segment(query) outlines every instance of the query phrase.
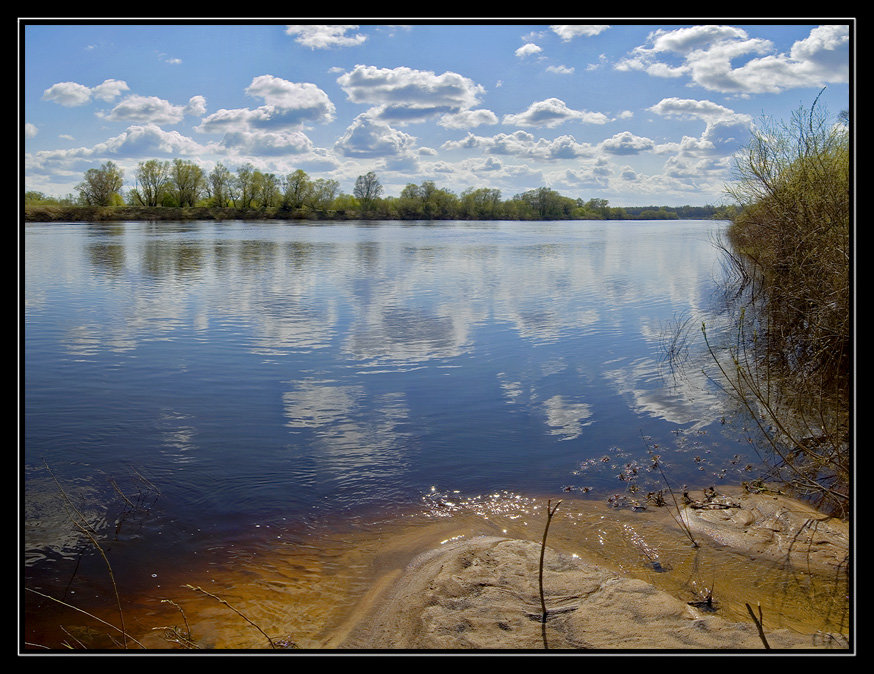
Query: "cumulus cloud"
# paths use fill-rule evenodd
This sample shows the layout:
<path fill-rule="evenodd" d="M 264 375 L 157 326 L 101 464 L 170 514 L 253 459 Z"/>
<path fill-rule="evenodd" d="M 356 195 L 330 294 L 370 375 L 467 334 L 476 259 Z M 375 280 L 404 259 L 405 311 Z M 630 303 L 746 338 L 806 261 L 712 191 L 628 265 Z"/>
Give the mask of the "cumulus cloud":
<path fill-rule="evenodd" d="M 94 147 L 92 152 L 99 157 L 105 154 L 129 156 L 136 157 L 157 154 L 172 156 L 181 155 L 187 156 L 200 154 L 206 151 L 205 147 L 177 131 L 169 131 L 161 129 L 156 123 L 131 126 L 122 133 Z"/>
<path fill-rule="evenodd" d="M 470 109 L 478 104 L 484 90 L 482 86 L 457 73 L 447 71 L 440 75 L 430 71 L 415 70 L 407 67 L 381 68 L 358 64 L 350 71 L 340 76 L 337 81 L 352 102 L 374 106 L 369 114 L 370 118 L 398 121 L 419 121 L 434 115 L 443 115 Z"/>
<path fill-rule="evenodd" d="M 694 83 L 711 90 L 742 95 L 757 93 L 776 93 L 790 88 L 820 86 L 832 82 L 847 82 L 849 78 L 849 25 L 825 25 L 812 29 L 808 37 L 793 44 L 788 54 L 776 53 L 771 40 L 752 38 L 741 28 L 730 26 L 700 25 L 673 30 L 660 29 L 650 34 L 647 45 L 638 47 L 616 66 L 621 70 L 639 70 L 658 77 L 688 77 Z"/>
<path fill-rule="evenodd" d="M 474 110 L 465 110 L 455 113 L 443 115 L 438 122 L 439 125 L 448 128 L 456 129 L 463 128 L 474 128 L 481 125 L 493 125 L 499 122 L 498 118 L 492 111 L 485 109 L 478 109 Z"/>
<path fill-rule="evenodd" d="M 75 107 L 87 104 L 93 99 L 104 101 L 109 101 L 119 96 L 124 91 L 130 89 L 124 81 L 112 79 L 106 79 L 103 83 L 91 88 L 75 82 L 61 82 L 53 85 L 45 90 L 42 97 L 43 100 L 54 102 L 66 107 Z"/>
<path fill-rule="evenodd" d="M 296 83 L 270 75 L 255 76 L 245 91 L 250 96 L 263 99 L 265 104 L 256 108 L 221 109 L 203 118 L 200 125 L 195 128 L 197 132 L 223 134 L 222 145 L 246 153 L 262 152 L 273 155 L 287 153 L 297 154 L 313 149 L 310 141 L 300 130 L 306 122 L 327 123 L 334 119 L 335 107 L 325 92 L 312 83 Z"/>
<path fill-rule="evenodd" d="M 25 138 L 32 138 L 36 136 L 38 132 L 37 128 L 34 124 L 30 123 L 24 123 L 24 132 Z"/>
<path fill-rule="evenodd" d="M 412 151 L 416 138 L 398 130 L 380 120 L 372 118 L 365 113 L 358 116 L 348 128 L 342 137 L 335 143 L 335 149 L 342 154 L 349 157 L 368 158 L 393 157 L 399 155 L 407 155 Z"/>
<path fill-rule="evenodd" d="M 696 118 L 705 120 L 735 118 L 744 118 L 749 119 L 747 115 L 739 115 L 730 109 L 708 100 L 685 99 L 670 97 L 662 100 L 648 109 L 662 116 L 692 119 Z"/>
<path fill-rule="evenodd" d="M 609 121 L 606 115 L 599 113 L 595 113 L 570 109 L 565 102 L 557 98 L 549 98 L 542 101 L 532 103 L 526 111 L 516 114 L 509 114 L 504 117 L 503 122 L 511 125 L 527 127 L 545 127 L 550 128 L 573 120 L 594 124 L 603 124 Z"/>
<path fill-rule="evenodd" d="M 573 24 L 571 25 L 550 25 L 551 30 L 564 41 L 569 41 L 576 37 L 589 37 L 597 35 L 609 28 L 609 25 L 583 24 Z"/>
<path fill-rule="evenodd" d="M 295 41 L 304 46 L 314 49 L 327 49 L 337 47 L 345 47 L 358 45 L 364 43 L 367 37 L 359 33 L 347 35 L 350 31 L 358 30 L 358 25 L 286 25 L 286 34 L 297 36 Z"/>
<path fill-rule="evenodd" d="M 185 107 L 184 111 L 186 115 L 197 116 L 203 116 L 206 112 L 206 100 L 204 96 L 197 95 L 190 98 L 188 103 Z"/>
<path fill-rule="evenodd" d="M 645 151 L 653 149 L 655 145 L 654 141 L 648 138 L 637 136 L 630 132 L 626 131 L 618 133 L 611 137 L 601 142 L 600 148 L 609 154 L 620 155 L 629 155 L 638 154 Z"/>
<path fill-rule="evenodd" d="M 684 137 L 680 143 L 660 146 L 659 152 L 671 151 L 687 154 L 731 154 L 747 142 L 752 121 L 751 117 L 707 100 L 683 99 L 674 97 L 664 99 L 648 109 L 653 112 L 669 118 L 696 119 L 703 121 L 707 125 L 699 138 Z"/>
<path fill-rule="evenodd" d="M 187 105 L 175 105 L 166 100 L 153 96 L 132 95 L 125 98 L 108 113 L 99 113 L 99 116 L 110 121 L 132 122 L 162 124 L 175 124 L 181 121 L 186 114 L 202 114 L 205 110 L 205 98 L 201 96 L 192 97 Z"/>
<path fill-rule="evenodd" d="M 221 145 L 242 155 L 279 156 L 284 155 L 310 153 L 313 149 L 312 141 L 301 131 L 281 131 L 277 132 L 236 130 L 227 132 L 222 138 Z"/>
<path fill-rule="evenodd" d="M 560 136 L 552 140 L 542 138 L 538 139 L 528 132 L 520 130 L 510 134 L 501 133 L 490 137 L 479 136 L 469 133 L 463 139 L 456 141 L 448 141 L 441 147 L 446 150 L 479 149 L 486 153 L 494 155 L 509 155 L 531 159 L 551 160 L 564 159 L 574 159 L 592 155 L 593 149 L 590 145 L 577 142 L 572 136 L 566 135 Z"/>
<path fill-rule="evenodd" d="M 245 91 L 250 96 L 264 99 L 266 107 L 261 109 L 263 123 L 284 126 L 297 126 L 306 122 L 315 122 L 324 123 L 332 120 L 335 113 L 335 107 L 325 92 L 313 83 L 296 83 L 270 75 L 261 75 L 255 77 Z"/>
<path fill-rule="evenodd" d="M 542 52 L 542 48 L 537 45 L 533 43 L 527 43 L 515 50 L 515 55 L 520 58 L 525 58 Z"/>
<path fill-rule="evenodd" d="M 176 157 L 181 156 L 199 156 L 215 148 L 200 144 L 176 131 L 167 131 L 154 124 L 133 125 L 121 133 L 91 147 L 81 147 L 58 150 L 42 151 L 26 156 L 30 171 L 60 173 L 71 170 L 81 162 L 93 163 L 110 159 L 117 161 L 127 158 L 138 158 L 160 156 Z"/>

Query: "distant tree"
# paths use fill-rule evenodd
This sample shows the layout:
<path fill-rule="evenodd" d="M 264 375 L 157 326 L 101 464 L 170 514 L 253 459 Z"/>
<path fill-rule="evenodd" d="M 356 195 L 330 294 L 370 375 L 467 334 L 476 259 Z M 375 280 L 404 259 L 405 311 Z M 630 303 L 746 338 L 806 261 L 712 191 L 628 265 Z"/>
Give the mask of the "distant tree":
<path fill-rule="evenodd" d="M 210 202 L 213 206 L 222 208 L 227 207 L 231 200 L 233 175 L 220 161 L 208 175 L 205 187 Z"/>
<path fill-rule="evenodd" d="M 250 163 L 246 163 L 238 169 L 233 181 L 234 191 L 232 197 L 235 207 L 245 210 L 251 208 L 253 202 L 255 197 L 255 167 Z"/>
<path fill-rule="evenodd" d="M 422 217 L 423 211 L 423 201 L 421 191 L 418 185 L 409 182 L 402 190 L 397 200 L 396 209 L 399 217 L 406 219 L 413 219 Z"/>
<path fill-rule="evenodd" d="M 361 206 L 357 198 L 352 195 L 345 193 L 341 193 L 335 197 L 331 205 L 333 209 L 341 213 L 358 210 Z"/>
<path fill-rule="evenodd" d="M 83 181 L 76 187 L 80 202 L 86 205 L 97 206 L 109 206 L 121 199 L 119 193 L 123 184 L 123 171 L 111 161 L 107 161 L 98 169 L 92 168 L 85 172 Z"/>
<path fill-rule="evenodd" d="M 372 210 L 377 199 L 382 195 L 383 187 L 380 183 L 375 173 L 371 171 L 364 175 L 358 177 L 353 190 L 353 194 L 359 201 L 364 212 L 368 212 Z"/>
<path fill-rule="evenodd" d="M 501 206 L 501 194 L 499 189 L 481 188 L 475 189 L 471 188 L 462 192 L 460 202 L 460 212 L 464 217 L 476 219 L 490 219 L 498 216 Z"/>
<path fill-rule="evenodd" d="M 262 210 L 278 205 L 280 198 L 280 185 L 278 177 L 274 174 L 270 173 L 266 173 L 256 170 L 253 175 L 253 187 L 254 199 Z"/>
<path fill-rule="evenodd" d="M 59 204 L 59 200 L 40 191 L 29 190 L 25 192 L 24 199 L 26 205 L 55 205 Z"/>
<path fill-rule="evenodd" d="M 339 192 L 339 184 L 337 180 L 320 178 L 312 182 L 307 200 L 307 204 L 314 210 L 326 210 L 330 209 L 332 204 Z"/>
<path fill-rule="evenodd" d="M 197 202 L 204 187 L 205 181 L 202 169 L 193 162 L 174 158 L 170 173 L 170 177 L 176 202 L 180 206 L 194 206 Z"/>
<path fill-rule="evenodd" d="M 155 207 L 163 204 L 166 195 L 170 187 L 170 162 L 152 159 L 144 162 L 139 162 L 136 174 L 136 186 L 131 192 L 131 200 L 133 204 L 149 207 Z"/>
<path fill-rule="evenodd" d="M 527 191 L 514 198 L 527 203 L 534 217 L 541 219 L 556 219 L 569 218 L 577 206 L 575 201 L 562 195 L 556 191 L 546 187 L 542 187 Z"/>
<path fill-rule="evenodd" d="M 286 177 L 285 189 L 283 197 L 283 207 L 291 209 L 298 209 L 305 205 L 310 198 L 313 186 L 309 177 L 305 171 L 297 169 Z"/>

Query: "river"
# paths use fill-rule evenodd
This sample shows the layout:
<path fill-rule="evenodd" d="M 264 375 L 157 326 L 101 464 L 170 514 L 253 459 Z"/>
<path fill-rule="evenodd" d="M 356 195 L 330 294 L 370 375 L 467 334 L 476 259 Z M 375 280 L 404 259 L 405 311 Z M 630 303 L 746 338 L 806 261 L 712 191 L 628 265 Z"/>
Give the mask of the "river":
<path fill-rule="evenodd" d="M 465 222 L 205 222 L 31 223 L 24 228 L 21 476 L 26 582 L 50 595 L 108 598 L 106 563 L 73 519 L 88 525 L 128 590 L 149 595 L 167 574 L 191 573 L 278 542 L 305 541 L 315 567 L 337 570 L 343 556 L 311 541 L 315 531 L 323 542 L 339 532 L 459 503 L 484 503 L 504 517 L 525 500 L 546 495 L 624 499 L 664 485 L 662 476 L 647 470 L 650 450 L 658 451 L 673 485 L 738 484 L 756 461 L 708 374 L 699 326 L 719 322 L 720 253 L 712 241 L 726 223 L 715 221 Z M 683 327 L 682 356 L 696 365 L 673 377 L 665 341 Z M 48 640 L 44 624 L 31 637 Z"/>

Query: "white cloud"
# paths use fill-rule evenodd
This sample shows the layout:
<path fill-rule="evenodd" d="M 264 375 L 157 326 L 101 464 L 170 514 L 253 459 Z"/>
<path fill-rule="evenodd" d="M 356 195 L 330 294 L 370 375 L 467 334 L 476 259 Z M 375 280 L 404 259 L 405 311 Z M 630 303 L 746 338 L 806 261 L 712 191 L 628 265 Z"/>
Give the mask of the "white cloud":
<path fill-rule="evenodd" d="M 98 113 L 99 116 L 110 121 L 132 122 L 162 124 L 175 124 L 181 121 L 185 115 L 195 113 L 199 110 L 205 110 L 205 99 L 201 96 L 192 97 L 187 106 L 175 105 L 166 100 L 153 96 L 143 96 L 134 94 L 126 97 L 108 113 Z"/>
<path fill-rule="evenodd" d="M 281 131 L 277 132 L 261 131 L 238 130 L 230 131 L 222 137 L 221 145 L 242 155 L 279 156 L 290 154 L 301 154 L 311 152 L 313 148 L 312 142 L 305 134 L 299 131 Z"/>
<path fill-rule="evenodd" d="M 845 25 L 826 25 L 812 29 L 808 37 L 795 43 L 788 53 L 774 53 L 774 45 L 770 40 L 751 38 L 741 27 L 701 25 L 668 31 L 660 29 L 649 35 L 648 46 L 639 46 L 616 66 L 620 70 L 640 70 L 659 77 L 689 77 L 694 83 L 710 90 L 744 95 L 756 93 L 776 93 L 789 88 L 819 86 L 832 82 L 847 82 L 849 78 L 849 27 Z M 677 58 L 682 59 L 678 65 L 673 60 Z"/>
<path fill-rule="evenodd" d="M 342 137 L 335 143 L 335 149 L 345 156 L 364 158 L 392 157 L 398 155 L 407 155 L 412 151 L 416 138 L 402 132 L 377 119 L 373 119 L 365 113 L 358 116 L 348 128 Z"/>
<path fill-rule="evenodd" d="M 533 55 L 542 52 L 542 48 L 537 45 L 533 43 L 527 43 L 515 50 L 515 55 L 520 58 L 525 58 Z"/>
<path fill-rule="evenodd" d="M 110 159 L 117 161 L 126 158 L 152 157 L 156 155 L 172 157 L 183 156 L 200 156 L 216 148 L 199 144 L 176 131 L 166 131 L 154 124 L 132 125 L 121 133 L 91 147 L 82 147 L 58 150 L 42 151 L 27 155 L 26 159 L 29 169 L 34 171 L 61 173 L 70 171 L 82 162 L 94 163 Z"/>
<path fill-rule="evenodd" d="M 333 114 L 334 108 L 326 93 L 313 83 L 297 83 L 270 75 L 261 75 L 253 78 L 249 86 L 245 89 L 245 93 L 253 97 L 262 98 L 267 105 L 283 109 L 307 109 L 319 111 L 313 116 L 326 117 Z"/>
<path fill-rule="evenodd" d="M 284 124 L 297 125 L 307 122 L 325 123 L 334 119 L 335 107 L 325 92 L 313 83 L 296 83 L 270 75 L 255 76 L 245 91 L 250 96 L 263 98 L 270 112 L 267 118 Z"/>
<path fill-rule="evenodd" d="M 284 147 L 288 140 L 293 147 L 300 146 L 300 136 L 286 132 L 297 131 L 307 122 L 326 123 L 334 119 L 335 107 L 325 92 L 312 83 L 295 83 L 270 75 L 255 76 L 245 91 L 248 95 L 264 99 L 265 104 L 254 109 L 247 108 L 221 109 L 203 118 L 201 124 L 194 130 L 204 133 L 232 134 L 225 142 L 231 145 L 240 144 L 258 146 L 274 133 Z M 205 110 L 205 101 L 192 101 L 192 106 L 202 103 Z"/>
<path fill-rule="evenodd" d="M 347 35 L 348 32 L 358 29 L 358 25 L 341 25 L 287 25 L 285 33 L 289 35 L 297 35 L 296 42 L 312 49 L 327 49 L 335 47 L 345 47 L 358 45 L 364 43 L 367 38 L 361 34 Z"/>
<path fill-rule="evenodd" d="M 597 35 L 611 27 L 608 25 L 584 24 L 573 24 L 571 25 L 550 25 L 551 30 L 564 41 L 568 41 L 580 36 L 589 37 Z"/>
<path fill-rule="evenodd" d="M 38 134 L 38 130 L 36 126 L 31 123 L 25 123 L 24 128 L 24 133 L 26 138 L 33 138 Z"/>
<path fill-rule="evenodd" d="M 575 120 L 593 124 L 603 124 L 609 121 L 605 114 L 595 113 L 570 109 L 563 101 L 557 98 L 549 98 L 542 101 L 532 103 L 526 111 L 516 114 L 509 114 L 504 117 L 503 122 L 511 125 L 527 127 L 554 127 L 569 121 Z"/>
<path fill-rule="evenodd" d="M 547 72 L 552 72 L 558 74 L 573 74 L 576 68 L 562 65 L 551 65 L 546 68 Z"/>
<path fill-rule="evenodd" d="M 97 99 L 103 101 L 110 101 L 121 95 L 123 91 L 129 90 L 128 85 L 124 81 L 112 79 L 108 79 L 92 89 L 92 95 Z"/>
<path fill-rule="evenodd" d="M 629 155 L 638 154 L 644 151 L 653 149 L 655 146 L 655 142 L 648 138 L 637 136 L 628 131 L 624 131 L 602 141 L 599 147 L 610 154 L 621 155 Z"/>
<path fill-rule="evenodd" d="M 449 141 L 443 144 L 443 149 L 447 150 L 470 149 L 479 149 L 486 153 L 494 155 L 508 155 L 533 159 L 549 160 L 566 159 L 574 159 L 593 155 L 593 149 L 590 145 L 578 142 L 571 136 L 567 135 L 559 136 L 553 140 L 537 139 L 527 131 L 520 130 L 510 134 L 499 133 L 491 137 L 477 136 L 471 133 L 459 141 Z"/>
<path fill-rule="evenodd" d="M 41 99 L 54 102 L 66 107 L 75 107 L 87 104 L 94 98 L 104 101 L 109 101 L 119 96 L 121 92 L 130 89 L 124 81 L 108 79 L 93 88 L 74 82 L 63 82 L 57 83 L 46 89 Z"/>
<path fill-rule="evenodd" d="M 99 144 L 93 148 L 93 154 L 97 156 L 103 156 L 107 154 L 127 156 L 144 156 L 154 154 L 162 154 L 170 156 L 181 155 L 198 155 L 204 153 L 207 148 L 176 131 L 166 131 L 153 123 L 131 126 L 121 134 Z"/>
<path fill-rule="evenodd" d="M 193 116 L 201 116 L 205 114 L 206 110 L 206 100 L 204 96 L 197 95 L 190 98 L 188 103 L 185 107 L 185 114 Z"/>
<path fill-rule="evenodd" d="M 708 100 L 682 99 L 674 97 L 664 99 L 647 109 L 662 116 L 689 119 L 699 119 L 707 121 L 727 120 L 750 123 L 751 119 L 747 114 L 737 113 L 730 109 Z"/>
<path fill-rule="evenodd" d="M 431 71 L 416 70 L 407 67 L 381 68 L 360 64 L 337 79 L 350 101 L 375 106 L 370 113 L 371 118 L 379 118 L 395 121 L 418 121 L 433 115 L 451 113 L 469 109 L 476 105 L 484 91 L 483 87 L 457 73 L 448 72 L 438 75 Z"/>
<path fill-rule="evenodd" d="M 702 120 L 706 124 L 703 134 L 698 138 L 685 137 L 679 144 L 664 144 L 658 148 L 658 152 L 674 152 L 697 155 L 718 153 L 724 155 L 733 153 L 747 142 L 752 121 L 751 117 L 707 100 L 681 99 L 673 97 L 665 99 L 650 107 L 650 111 L 669 118 L 692 119 Z"/>
<path fill-rule="evenodd" d="M 438 122 L 439 125 L 448 128 L 456 129 L 465 128 L 474 128 L 481 125 L 493 125 L 499 122 L 498 118 L 492 111 L 485 109 L 479 109 L 475 110 L 465 110 L 455 113 L 443 115 Z"/>

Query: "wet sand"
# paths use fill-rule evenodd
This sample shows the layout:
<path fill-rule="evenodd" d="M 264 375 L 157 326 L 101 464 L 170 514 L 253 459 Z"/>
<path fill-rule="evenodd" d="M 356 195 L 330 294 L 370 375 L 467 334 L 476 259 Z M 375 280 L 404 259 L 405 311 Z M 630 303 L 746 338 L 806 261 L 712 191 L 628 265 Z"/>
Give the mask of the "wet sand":
<path fill-rule="evenodd" d="M 422 509 L 381 521 L 326 527 L 302 541 L 265 540 L 240 549 L 233 559 L 156 578 L 153 588 L 128 598 L 128 628 L 147 649 L 178 648 L 166 626 L 190 636 L 197 648 L 268 652 L 272 646 L 292 646 L 305 652 L 327 654 L 383 652 L 401 654 L 507 650 L 533 652 L 568 649 L 578 652 L 760 650 L 765 647 L 745 606 L 761 604 L 766 638 L 772 649 L 847 649 L 848 623 L 845 523 L 821 520 L 792 533 L 788 511 L 808 523 L 811 513 L 799 505 L 753 512 L 752 506 L 708 511 L 710 533 L 695 523 L 692 531 L 699 545 L 694 548 L 668 506 L 640 512 L 610 507 L 602 501 L 563 498 L 550 528 L 543 572 L 547 620 L 541 621 L 538 569 L 547 500 L 502 494 L 468 499 L 437 498 Z M 734 529 L 751 533 L 718 539 L 717 526 L 728 527 L 722 516 L 736 519 Z M 783 534 L 775 535 L 780 521 L 791 543 L 787 549 Z M 823 541 L 827 530 L 833 541 L 826 553 Z M 763 545 L 769 530 L 774 546 Z M 689 511 L 690 525 L 700 512 Z M 744 538 L 756 545 L 738 547 Z M 798 555 L 805 547 L 817 554 Z"/>

